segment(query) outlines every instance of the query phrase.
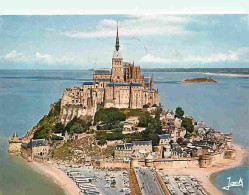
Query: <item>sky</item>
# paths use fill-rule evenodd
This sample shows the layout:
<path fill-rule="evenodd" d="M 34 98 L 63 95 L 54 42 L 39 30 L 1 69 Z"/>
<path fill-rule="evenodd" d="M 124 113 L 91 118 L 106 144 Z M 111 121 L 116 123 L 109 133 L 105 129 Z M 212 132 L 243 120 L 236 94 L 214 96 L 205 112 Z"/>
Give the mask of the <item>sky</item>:
<path fill-rule="evenodd" d="M 110 68 L 113 54 L 115 47 L 115 41 L 117 22 L 119 23 L 120 49 L 125 62 L 133 62 L 143 68 L 218 68 L 222 67 L 233 68 L 242 67 L 249 68 L 249 15 L 241 14 L 199 15 L 154 15 L 100 15 L 54 16 L 10 16 L 4 15 L 0 16 L 0 69 L 77 69 Z"/>

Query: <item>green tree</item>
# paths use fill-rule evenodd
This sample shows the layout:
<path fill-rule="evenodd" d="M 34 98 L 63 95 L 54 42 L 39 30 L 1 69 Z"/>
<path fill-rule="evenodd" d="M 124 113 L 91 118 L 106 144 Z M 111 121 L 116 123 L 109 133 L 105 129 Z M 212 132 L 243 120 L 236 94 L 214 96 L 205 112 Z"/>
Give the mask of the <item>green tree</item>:
<path fill-rule="evenodd" d="M 155 111 L 155 117 L 159 122 L 160 120 L 160 115 L 162 111 L 162 109 L 163 108 L 157 107 Z"/>
<path fill-rule="evenodd" d="M 86 131 L 87 130 L 88 130 L 91 125 L 91 118 L 85 118 L 83 119 L 75 117 L 69 122 L 68 122 L 64 129 L 64 130 L 69 132 L 70 133 L 81 133 Z"/>
<path fill-rule="evenodd" d="M 58 100 L 58 101 L 53 104 L 48 114 L 49 117 L 54 116 L 58 117 L 60 113 L 61 105 L 61 99 Z"/>
<path fill-rule="evenodd" d="M 181 107 L 177 107 L 175 113 L 176 117 L 181 118 L 183 117 L 184 113 L 183 109 Z"/>
<path fill-rule="evenodd" d="M 106 124 L 110 126 L 110 127 L 115 123 L 118 121 L 125 121 L 126 117 L 123 111 L 119 109 L 115 108 L 110 108 L 106 109 L 102 108 L 100 110 L 95 113 L 94 122 L 95 124 L 99 122 L 103 123 L 101 124 Z"/>
<path fill-rule="evenodd" d="M 188 118 L 184 118 L 183 117 L 181 126 L 185 128 L 187 131 L 187 132 L 192 133 L 194 130 L 194 126 L 192 122 L 192 119 Z"/>
<path fill-rule="evenodd" d="M 107 142 L 105 138 L 103 137 L 101 137 L 98 142 L 98 145 L 102 146 L 106 144 Z"/>
<path fill-rule="evenodd" d="M 147 128 L 146 130 L 141 133 L 141 140 L 149 141 L 152 140 L 152 145 L 155 146 L 159 144 L 159 140 L 160 140 L 158 135 L 154 133 L 152 129 L 151 128 Z"/>
<path fill-rule="evenodd" d="M 49 140 L 50 136 L 50 132 L 51 128 L 49 126 L 45 126 L 45 125 L 40 127 L 35 131 L 33 139 L 44 139 Z"/>
<path fill-rule="evenodd" d="M 60 114 L 61 106 L 61 99 L 59 99 L 54 105 L 54 112 L 57 116 L 58 115 Z"/>
<path fill-rule="evenodd" d="M 144 114 L 140 116 L 140 118 L 138 126 L 141 127 L 147 127 L 148 125 L 152 119 L 152 118 L 149 112 L 144 112 Z"/>
<path fill-rule="evenodd" d="M 111 183 L 112 186 L 115 186 L 116 184 L 116 180 L 112 180 Z"/>
<path fill-rule="evenodd" d="M 70 134 L 75 133 L 82 133 L 86 130 L 85 129 L 82 124 L 81 124 L 77 122 L 76 123 L 75 122 L 71 128 L 70 127 L 69 133 L 72 133 Z"/>
<path fill-rule="evenodd" d="M 60 121 L 59 123 L 57 123 L 55 124 L 53 129 L 51 130 L 55 133 L 64 133 L 65 129 L 64 131 L 64 127 Z"/>
<path fill-rule="evenodd" d="M 96 134 L 95 138 L 98 140 L 100 140 L 100 138 L 105 138 L 106 140 L 106 133 L 107 135 L 106 131 L 97 131 Z"/>

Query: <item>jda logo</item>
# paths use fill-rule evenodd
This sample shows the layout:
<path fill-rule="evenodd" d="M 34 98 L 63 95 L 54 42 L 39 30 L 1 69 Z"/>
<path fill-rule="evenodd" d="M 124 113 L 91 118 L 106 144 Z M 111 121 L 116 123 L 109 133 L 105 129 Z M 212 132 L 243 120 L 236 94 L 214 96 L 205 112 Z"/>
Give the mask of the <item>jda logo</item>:
<path fill-rule="evenodd" d="M 228 191 L 231 187 L 242 187 L 243 189 L 243 179 L 240 177 L 239 181 L 237 181 L 231 182 L 231 177 L 226 178 L 228 179 L 228 185 L 222 188 L 223 189 Z"/>

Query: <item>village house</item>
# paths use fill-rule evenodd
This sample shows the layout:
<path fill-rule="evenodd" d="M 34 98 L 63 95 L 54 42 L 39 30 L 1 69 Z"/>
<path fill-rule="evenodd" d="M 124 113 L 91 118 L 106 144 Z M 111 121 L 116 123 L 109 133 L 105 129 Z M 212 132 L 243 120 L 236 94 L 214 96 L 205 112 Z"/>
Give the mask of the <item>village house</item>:
<path fill-rule="evenodd" d="M 206 129 L 205 128 L 207 127 L 204 121 L 195 121 L 194 124 L 194 130 L 196 131 L 200 128 Z"/>
<path fill-rule="evenodd" d="M 139 117 L 137 116 L 130 116 L 132 117 L 128 117 L 126 120 L 126 121 L 131 123 L 135 125 L 137 125 L 139 122 Z"/>
<path fill-rule="evenodd" d="M 163 135 L 159 135 L 159 140 L 160 138 L 159 142 L 159 146 L 165 146 L 170 144 L 170 142 L 171 138 L 169 134 L 161 134 Z"/>
<path fill-rule="evenodd" d="M 202 155 L 202 148 L 200 147 L 193 147 L 192 150 L 192 157 L 200 157 L 198 156 Z"/>
<path fill-rule="evenodd" d="M 187 156 L 186 152 L 184 152 L 182 148 L 178 145 L 177 145 L 173 147 L 172 146 L 171 153 L 171 158 L 179 158 Z"/>
<path fill-rule="evenodd" d="M 131 131 L 131 133 L 133 133 L 136 127 L 139 122 L 139 117 L 137 116 L 132 116 L 128 118 L 123 122 L 123 131 L 126 131 L 124 132 L 125 134 L 129 133 L 127 131 Z"/>
<path fill-rule="evenodd" d="M 174 120 L 175 119 L 175 115 L 173 111 L 170 112 L 168 111 L 167 110 L 166 117 L 165 116 L 166 120 Z"/>
<path fill-rule="evenodd" d="M 123 126 L 123 131 L 133 131 L 134 129 L 134 124 L 132 122 L 124 121 Z"/>
<path fill-rule="evenodd" d="M 171 156 L 171 146 L 169 145 L 165 145 L 164 147 L 163 145 L 162 158 L 170 158 Z"/>
<path fill-rule="evenodd" d="M 121 160 L 126 161 L 126 162 L 130 160 L 132 154 L 138 154 L 137 156 L 141 157 L 145 157 L 147 154 L 152 152 L 152 141 L 132 141 L 132 143 L 129 143 L 117 144 L 115 148 L 114 157 L 117 160 Z"/>
<path fill-rule="evenodd" d="M 49 144 L 47 140 L 43 139 L 33 139 L 27 144 L 22 144 L 22 148 L 21 153 L 22 151 L 23 156 L 25 156 L 32 159 L 35 158 L 46 158 L 48 156 L 49 152 Z"/>
<path fill-rule="evenodd" d="M 174 126 L 177 128 L 181 128 L 181 126 L 182 120 L 178 118 L 175 118 L 174 122 Z"/>
<path fill-rule="evenodd" d="M 173 125 L 170 125 L 167 130 L 168 132 L 168 133 L 174 142 L 175 142 L 180 138 L 184 138 L 184 137 L 186 133 L 186 129 L 183 127 L 178 128 Z"/>
<path fill-rule="evenodd" d="M 126 162 L 130 160 L 132 152 L 132 143 L 126 143 L 122 144 L 117 144 L 115 148 L 114 157 L 117 160 L 122 160 Z"/>
<path fill-rule="evenodd" d="M 136 150 L 140 152 L 148 153 L 152 152 L 152 141 L 132 141 L 132 150 Z"/>

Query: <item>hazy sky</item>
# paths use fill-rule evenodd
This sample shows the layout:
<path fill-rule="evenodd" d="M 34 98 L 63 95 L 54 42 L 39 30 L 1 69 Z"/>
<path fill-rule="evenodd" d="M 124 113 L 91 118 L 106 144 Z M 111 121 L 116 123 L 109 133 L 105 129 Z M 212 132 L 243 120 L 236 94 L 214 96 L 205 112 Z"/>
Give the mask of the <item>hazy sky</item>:
<path fill-rule="evenodd" d="M 116 20 L 119 20 L 119 28 L 121 51 L 124 61 L 134 62 L 144 68 L 161 67 L 159 68 L 176 67 L 249 67 L 249 15 L 125 15 L 117 16 L 113 15 L 95 16 L 87 15 L 89 16 L 0 16 L 0 69 L 82 69 L 110 67 L 115 44 L 116 28 Z"/>

